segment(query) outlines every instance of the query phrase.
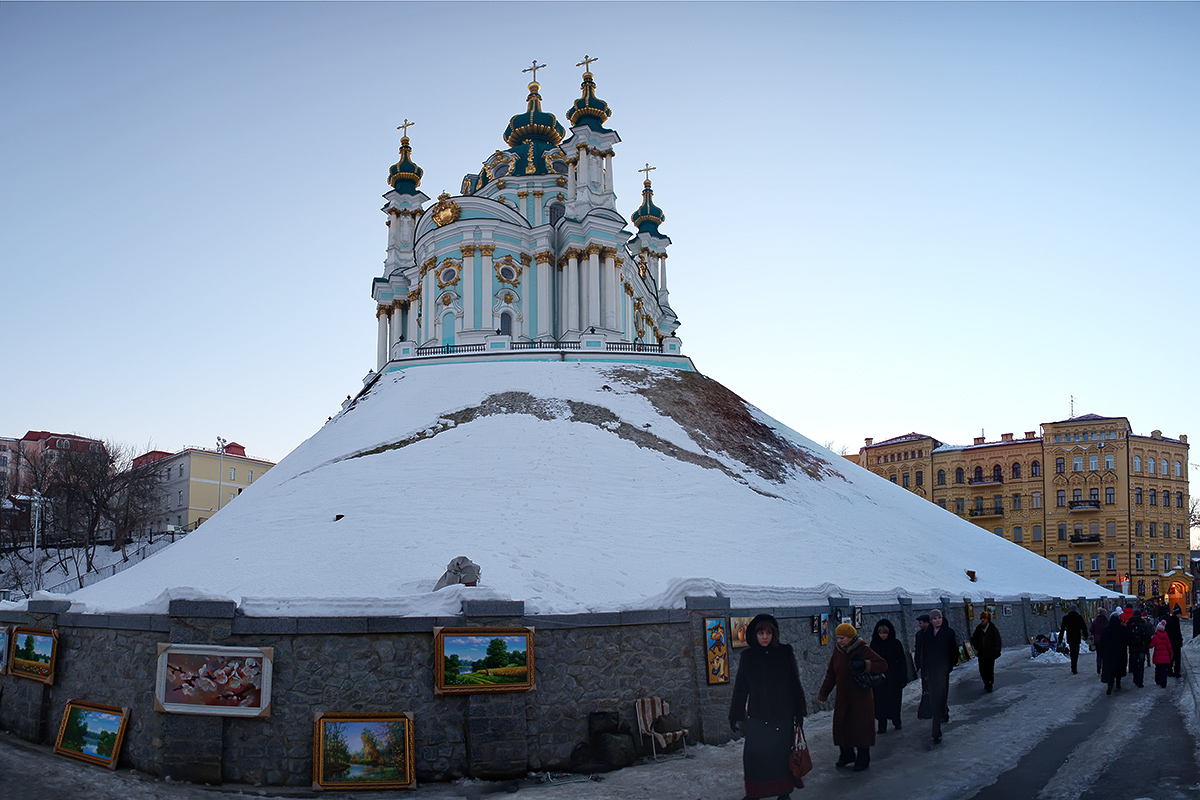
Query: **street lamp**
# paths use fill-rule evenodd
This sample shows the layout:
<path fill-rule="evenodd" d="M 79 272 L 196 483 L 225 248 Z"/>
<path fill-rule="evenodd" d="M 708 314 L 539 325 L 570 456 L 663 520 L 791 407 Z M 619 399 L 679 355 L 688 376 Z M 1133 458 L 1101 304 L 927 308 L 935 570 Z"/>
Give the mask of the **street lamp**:
<path fill-rule="evenodd" d="M 41 587 L 40 574 L 38 554 L 39 550 L 39 536 L 41 524 L 41 509 L 43 497 L 38 489 L 33 489 L 33 495 L 34 499 L 33 506 L 33 527 L 34 531 L 33 548 L 33 567 L 32 586 L 35 591 Z"/>
<path fill-rule="evenodd" d="M 219 455 L 218 486 L 218 499 L 217 512 L 221 507 L 221 496 L 223 489 L 223 453 L 228 441 L 218 436 L 216 442 L 218 447 Z"/>

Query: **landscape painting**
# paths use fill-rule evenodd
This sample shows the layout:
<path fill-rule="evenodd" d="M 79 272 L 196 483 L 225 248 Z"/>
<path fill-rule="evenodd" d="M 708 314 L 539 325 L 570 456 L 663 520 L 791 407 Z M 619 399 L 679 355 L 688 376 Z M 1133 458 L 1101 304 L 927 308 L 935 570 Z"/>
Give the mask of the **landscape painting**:
<path fill-rule="evenodd" d="M 9 668 L 11 674 L 48 684 L 53 684 L 56 655 L 57 631 L 15 627 L 12 632 L 12 640 Z"/>
<path fill-rule="evenodd" d="M 722 618 L 705 618 L 706 663 L 707 683 L 711 685 L 728 683 L 730 678 L 728 636 L 726 620 Z"/>
<path fill-rule="evenodd" d="M 54 752 L 115 770 L 129 715 L 129 709 L 95 704 L 79 700 L 71 700 L 66 704 L 55 744 Z"/>
<path fill-rule="evenodd" d="M 155 710 L 167 713 L 230 716 L 269 716 L 273 654 L 273 648 L 202 646 L 160 644 L 155 683 Z"/>
<path fill-rule="evenodd" d="M 435 693 L 462 693 L 528 691 L 534 687 L 534 653 L 532 628 L 438 628 L 434 632 L 435 672 Z"/>
<path fill-rule="evenodd" d="M 406 712 L 388 713 L 318 713 L 315 718 L 314 735 L 314 789 L 404 789 L 415 788 L 412 715 Z"/>

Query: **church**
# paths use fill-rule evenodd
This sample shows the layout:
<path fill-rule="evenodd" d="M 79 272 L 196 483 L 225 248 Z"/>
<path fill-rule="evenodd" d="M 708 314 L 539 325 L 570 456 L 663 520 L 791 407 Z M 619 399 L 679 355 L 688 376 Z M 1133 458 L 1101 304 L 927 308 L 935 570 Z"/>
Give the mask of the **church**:
<path fill-rule="evenodd" d="M 605 127 L 612 110 L 599 96 L 590 65 L 597 59 L 585 58 L 580 96 L 566 112 L 569 131 L 544 106 L 535 72 L 544 66 L 533 62 L 525 110 L 512 117 L 502 135 L 508 149 L 494 151 L 477 171 L 464 176 L 459 195 L 441 194 L 433 206 L 419 187 L 424 170 L 415 163 L 405 120 L 398 162 L 391 167 L 383 210 L 388 218 L 388 241 L 383 273 L 371 283 L 378 322 L 377 371 L 396 361 L 422 356 L 510 350 L 679 353 L 678 318 L 669 304 L 666 251 L 672 240 L 658 230 L 666 216 L 654 203 L 648 163 L 641 204 L 629 218 L 637 232 L 628 231 L 613 188 L 615 148 L 621 140 L 617 132 Z"/>

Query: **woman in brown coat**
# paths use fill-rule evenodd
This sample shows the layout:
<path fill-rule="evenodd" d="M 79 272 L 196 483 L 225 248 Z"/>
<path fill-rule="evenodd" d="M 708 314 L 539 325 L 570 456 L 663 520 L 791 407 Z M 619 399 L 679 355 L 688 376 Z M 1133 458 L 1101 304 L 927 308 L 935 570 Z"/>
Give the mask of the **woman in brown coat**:
<path fill-rule="evenodd" d="M 842 623 L 835 630 L 836 644 L 828 665 L 824 681 L 818 695 L 818 702 L 824 703 L 833 687 L 837 689 L 834 706 L 832 729 L 834 743 L 841 750 L 836 767 L 845 767 L 852 764 L 855 771 L 867 770 L 870 760 L 869 749 L 875 742 L 874 696 L 872 690 L 860 688 L 855 681 L 855 674 L 884 674 L 888 667 L 886 660 L 872 651 L 863 640 L 858 637 L 856 629 L 849 623 Z"/>

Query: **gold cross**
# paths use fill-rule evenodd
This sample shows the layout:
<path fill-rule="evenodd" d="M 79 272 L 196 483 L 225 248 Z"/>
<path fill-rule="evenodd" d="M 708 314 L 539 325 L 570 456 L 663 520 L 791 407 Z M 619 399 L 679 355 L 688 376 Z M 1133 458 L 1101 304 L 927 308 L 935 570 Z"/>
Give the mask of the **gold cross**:
<path fill-rule="evenodd" d="M 638 170 L 638 172 L 644 173 L 647 181 L 649 180 L 649 172 L 658 168 L 652 167 L 647 163 L 643 169 Z"/>
<path fill-rule="evenodd" d="M 524 73 L 532 72 L 533 75 L 532 80 L 536 83 L 536 74 L 537 70 L 548 66 L 544 64 L 539 65 L 535 59 L 534 59 L 531 67 L 521 71 Z"/>
<path fill-rule="evenodd" d="M 598 60 L 598 59 L 591 58 L 585 54 L 585 58 L 575 66 L 583 66 L 585 69 L 585 71 L 590 72 L 590 64 Z"/>
<path fill-rule="evenodd" d="M 408 121 L 406 117 L 404 123 L 396 128 L 403 131 L 402 137 L 407 138 L 407 128 L 416 124 Z"/>

